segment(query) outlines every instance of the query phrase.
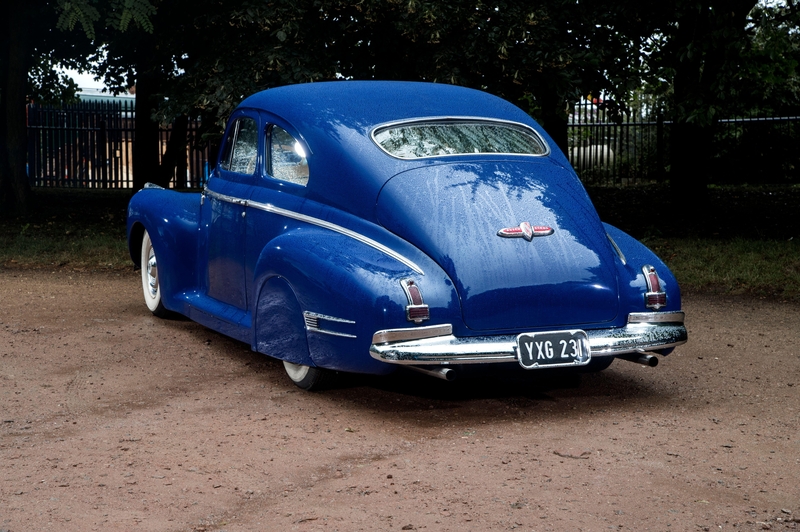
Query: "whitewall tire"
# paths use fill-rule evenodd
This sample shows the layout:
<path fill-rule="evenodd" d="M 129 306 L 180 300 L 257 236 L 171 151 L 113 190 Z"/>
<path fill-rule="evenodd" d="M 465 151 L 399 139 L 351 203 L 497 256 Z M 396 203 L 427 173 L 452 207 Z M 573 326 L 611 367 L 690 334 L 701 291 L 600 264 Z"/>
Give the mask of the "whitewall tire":
<path fill-rule="evenodd" d="M 143 293 L 146 305 L 155 316 L 161 317 L 165 317 L 168 312 L 162 302 L 161 292 L 158 271 L 158 264 L 156 256 L 149 233 L 145 230 L 142 241 L 141 252 L 141 273 Z"/>

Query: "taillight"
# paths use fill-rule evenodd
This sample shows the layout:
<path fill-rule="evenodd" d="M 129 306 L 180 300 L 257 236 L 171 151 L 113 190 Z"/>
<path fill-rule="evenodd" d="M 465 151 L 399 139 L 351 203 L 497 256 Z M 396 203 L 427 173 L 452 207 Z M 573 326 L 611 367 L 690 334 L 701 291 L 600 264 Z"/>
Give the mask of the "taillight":
<path fill-rule="evenodd" d="M 660 280 L 654 267 L 646 264 L 642 269 L 647 285 L 647 292 L 645 295 L 645 307 L 657 310 L 666 306 L 667 302 L 666 293 L 661 289 Z"/>
<path fill-rule="evenodd" d="M 413 280 L 405 279 L 400 281 L 406 295 L 408 302 L 406 309 L 406 314 L 408 321 L 419 323 L 429 319 L 429 307 L 424 302 L 420 289 Z"/>

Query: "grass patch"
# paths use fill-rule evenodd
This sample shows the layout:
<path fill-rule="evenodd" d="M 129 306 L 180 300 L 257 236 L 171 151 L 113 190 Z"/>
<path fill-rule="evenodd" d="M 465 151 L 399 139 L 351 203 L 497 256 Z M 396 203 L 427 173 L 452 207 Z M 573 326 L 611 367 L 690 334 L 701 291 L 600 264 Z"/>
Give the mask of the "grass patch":
<path fill-rule="evenodd" d="M 723 240 L 706 238 L 644 238 L 643 242 L 661 257 L 675 274 L 684 293 L 710 293 L 745 294 L 789 300 L 800 300 L 800 243 L 798 239 L 784 240 L 769 240 L 737 238 Z"/>
<path fill-rule="evenodd" d="M 119 268 L 131 265 L 124 233 L 120 236 L 117 231 L 97 231 L 77 229 L 63 231 L 23 224 L 15 236 L 9 229 L 15 228 L 5 227 L 0 239 L 0 263 L 7 266 L 36 267 L 54 266 L 58 267 L 69 266 L 85 268 Z"/>
<path fill-rule="evenodd" d="M 31 216 L 0 220 L 0 265 L 13 268 L 66 267 L 84 269 L 117 269 L 131 266 L 126 240 L 126 206 L 131 192 L 124 191 L 72 190 L 38 189 L 34 191 L 36 209 Z"/>
<path fill-rule="evenodd" d="M 700 237 L 655 232 L 639 234 L 640 239 L 660 256 L 674 272 L 684 293 L 750 294 L 761 297 L 800 301 L 800 228 L 797 213 L 800 208 L 800 194 L 793 188 L 776 191 L 734 187 L 716 191 L 720 196 L 710 204 L 710 221 Z M 34 193 L 37 206 L 35 214 L 24 218 L 0 220 L 0 266 L 15 268 L 38 268 L 109 269 L 128 268 L 132 265 L 127 249 L 125 230 L 127 203 L 133 191 L 61 189 L 36 189 Z M 654 196 L 652 192 L 643 193 L 640 189 L 601 190 L 605 196 L 596 201 L 602 217 L 637 237 L 649 205 L 645 200 Z M 751 233 L 740 235 L 742 218 L 749 220 L 745 227 L 753 229 Z"/>

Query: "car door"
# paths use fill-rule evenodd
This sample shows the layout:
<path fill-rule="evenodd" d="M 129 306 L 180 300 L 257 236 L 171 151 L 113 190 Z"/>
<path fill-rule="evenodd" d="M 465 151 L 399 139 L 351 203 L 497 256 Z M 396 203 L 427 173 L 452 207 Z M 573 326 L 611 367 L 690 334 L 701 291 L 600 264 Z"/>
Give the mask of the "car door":
<path fill-rule="evenodd" d="M 276 123 L 275 117 L 265 116 L 263 171 L 256 179 L 246 219 L 246 278 L 248 285 L 247 290 L 252 290 L 254 270 L 260 255 L 268 243 L 287 228 L 287 222 L 297 223 L 279 212 L 283 210 L 298 214 L 301 210 L 305 200 L 309 175 L 309 168 L 307 158 L 307 147 L 300 140 L 300 135 L 287 125 Z"/>
<path fill-rule="evenodd" d="M 206 191 L 207 203 L 204 217 L 208 228 L 207 255 L 207 294 L 212 298 L 247 312 L 247 294 L 244 262 L 246 211 L 245 202 L 250 196 L 261 162 L 259 143 L 259 117 L 257 113 L 240 110 L 230 121 L 216 175 L 209 181 Z"/>

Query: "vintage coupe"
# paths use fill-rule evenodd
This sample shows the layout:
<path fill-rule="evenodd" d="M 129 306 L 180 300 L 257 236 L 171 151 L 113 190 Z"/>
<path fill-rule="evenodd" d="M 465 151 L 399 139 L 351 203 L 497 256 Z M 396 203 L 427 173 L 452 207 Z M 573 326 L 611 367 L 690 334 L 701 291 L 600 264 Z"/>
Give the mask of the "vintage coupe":
<path fill-rule="evenodd" d="M 567 159 L 537 123 L 516 106 L 483 92 L 444 84 L 342 81 L 289 86 L 267 90 L 245 99 L 230 117 L 217 164 L 202 193 L 183 193 L 149 185 L 134 195 L 128 209 L 128 240 L 132 259 L 141 269 L 144 300 L 157 317 L 174 312 L 249 344 L 253 350 L 282 360 L 290 378 L 303 389 L 319 387 L 333 371 L 386 374 L 401 365 L 449 380 L 469 364 L 505 365 L 522 371 L 569 367 L 602 370 L 618 357 L 654 366 L 658 359 L 647 351 L 665 355 L 687 339 L 678 284 L 664 263 L 636 239 L 601 221 Z"/>

